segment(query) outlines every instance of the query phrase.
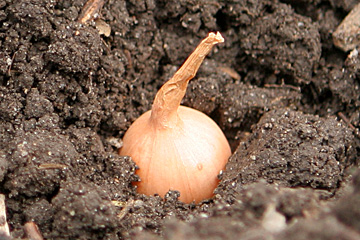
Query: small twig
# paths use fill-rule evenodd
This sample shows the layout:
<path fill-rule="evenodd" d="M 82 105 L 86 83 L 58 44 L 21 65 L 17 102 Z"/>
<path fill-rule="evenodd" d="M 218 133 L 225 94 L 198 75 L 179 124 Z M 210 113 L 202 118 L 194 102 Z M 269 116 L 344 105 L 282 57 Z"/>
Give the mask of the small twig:
<path fill-rule="evenodd" d="M 277 84 L 265 84 L 264 87 L 269 88 L 287 88 L 300 92 L 301 90 L 301 88 L 299 87 L 294 86 L 290 85 L 288 85 L 283 83 L 279 85 Z"/>
<path fill-rule="evenodd" d="M 110 46 L 109 46 L 103 38 L 101 38 L 101 40 L 106 48 L 109 53 L 111 50 Z"/>
<path fill-rule="evenodd" d="M 5 199 L 5 195 L 1 194 L 0 195 L 0 235 L 10 236 L 9 228 L 8 225 L 6 217 L 6 212 Z"/>
<path fill-rule="evenodd" d="M 96 15 L 97 15 L 104 4 L 104 0 L 88 0 L 84 6 L 78 18 L 78 22 L 82 23 L 86 23 L 86 22 L 91 20 L 97 17 Z"/>
<path fill-rule="evenodd" d="M 126 49 L 124 49 L 124 54 L 125 54 L 128 61 L 127 67 L 128 69 L 132 69 L 133 67 L 131 55 L 130 51 Z"/>
<path fill-rule="evenodd" d="M 227 74 L 231 77 L 236 80 L 240 80 L 241 78 L 239 74 L 232 68 L 225 66 L 221 66 L 223 67 L 218 67 L 219 70 Z"/>
<path fill-rule="evenodd" d="M 15 56 L 17 52 L 18 51 L 14 52 L 13 57 L 12 55 L 11 63 L 8 69 L 8 74 L 10 77 L 11 73 L 11 69 L 14 62 Z"/>
<path fill-rule="evenodd" d="M 117 216 L 119 220 L 123 219 L 129 211 L 132 206 L 133 206 L 135 201 L 133 199 L 129 199 L 131 200 L 128 200 L 123 208 Z"/>
<path fill-rule="evenodd" d="M 271 101 L 271 104 L 274 104 L 281 101 L 285 99 L 288 99 L 288 97 L 284 96 L 281 96 L 277 97 Z"/>
<path fill-rule="evenodd" d="M 354 126 L 351 122 L 342 112 L 338 112 L 338 116 L 348 125 L 348 127 L 352 129 L 354 134 L 357 138 L 360 138 L 360 136 L 359 129 Z"/>
<path fill-rule="evenodd" d="M 350 127 L 354 132 L 356 129 L 351 123 L 349 119 L 341 112 L 338 112 L 338 116 Z"/>
<path fill-rule="evenodd" d="M 25 223 L 24 228 L 25 233 L 28 239 L 31 240 L 43 240 L 42 234 L 41 234 L 38 227 L 34 222 L 30 221 L 30 222 Z"/>
<path fill-rule="evenodd" d="M 38 166 L 39 169 L 63 169 L 67 168 L 67 166 L 63 164 L 51 163 L 45 163 Z"/>

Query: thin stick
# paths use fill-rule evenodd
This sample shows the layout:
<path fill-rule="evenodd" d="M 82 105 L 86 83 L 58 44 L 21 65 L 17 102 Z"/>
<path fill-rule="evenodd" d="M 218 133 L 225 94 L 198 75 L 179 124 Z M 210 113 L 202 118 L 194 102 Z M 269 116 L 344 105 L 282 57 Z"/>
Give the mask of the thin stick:
<path fill-rule="evenodd" d="M 67 166 L 63 164 L 51 163 L 44 163 L 38 166 L 39 169 L 66 169 L 67 167 Z"/>
<path fill-rule="evenodd" d="M 201 64 L 206 56 L 211 50 L 213 46 L 219 43 L 224 42 L 223 38 L 219 32 L 215 33 L 210 33 L 197 47 L 171 79 L 163 85 L 156 95 L 152 108 L 151 119 L 157 123 L 165 127 L 171 126 L 172 124 L 176 123 L 177 119 L 177 110 L 180 105 L 181 101 L 185 94 L 188 83 L 196 74 Z"/>
<path fill-rule="evenodd" d="M 351 122 L 342 112 L 338 112 L 338 116 L 353 130 L 355 131 L 356 129 L 351 123 Z"/>
<path fill-rule="evenodd" d="M 342 112 L 338 112 L 338 116 L 347 124 L 349 128 L 351 128 L 354 134 L 357 138 L 360 138 L 360 136 L 358 128 L 357 128 L 351 123 L 350 119 L 345 116 Z"/>
<path fill-rule="evenodd" d="M 299 87 L 294 86 L 282 83 L 282 84 L 279 85 L 275 84 L 265 84 L 264 87 L 267 88 L 286 88 L 291 89 L 296 91 L 301 92 L 301 88 Z"/>
<path fill-rule="evenodd" d="M 0 194 L 0 195 L 0 234 L 11 237 L 10 236 L 9 228 L 8 226 L 6 216 L 5 196 L 6 195 Z"/>
<path fill-rule="evenodd" d="M 11 63 L 8 69 L 8 75 L 11 76 L 11 69 L 14 62 L 15 56 L 17 52 L 18 51 L 14 52 L 13 57 L 12 55 Z"/>
<path fill-rule="evenodd" d="M 131 199 L 127 202 L 126 202 L 125 206 L 123 208 L 117 216 L 119 220 L 123 219 L 129 211 L 132 206 L 133 206 L 135 201 L 132 199 Z"/>

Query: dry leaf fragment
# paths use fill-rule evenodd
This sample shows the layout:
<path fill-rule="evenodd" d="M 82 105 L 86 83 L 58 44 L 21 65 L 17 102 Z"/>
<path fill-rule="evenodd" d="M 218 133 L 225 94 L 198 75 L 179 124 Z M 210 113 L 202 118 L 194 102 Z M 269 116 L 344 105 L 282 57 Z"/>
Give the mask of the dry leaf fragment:
<path fill-rule="evenodd" d="M 95 21 L 96 27 L 99 32 L 100 35 L 105 35 L 103 36 L 109 37 L 111 32 L 111 28 L 106 22 L 101 19 L 96 19 Z"/>
<path fill-rule="evenodd" d="M 101 8 L 102 8 L 104 4 L 104 0 L 88 0 L 84 6 L 78 18 L 78 22 L 83 23 L 84 23 L 91 20 L 96 18 L 96 16 L 99 12 Z"/>
<path fill-rule="evenodd" d="M 360 45 L 360 3 L 354 7 L 337 28 L 335 32 L 333 34 L 333 42 L 335 46 L 343 50 L 343 51 L 347 51 L 351 50 Z"/>

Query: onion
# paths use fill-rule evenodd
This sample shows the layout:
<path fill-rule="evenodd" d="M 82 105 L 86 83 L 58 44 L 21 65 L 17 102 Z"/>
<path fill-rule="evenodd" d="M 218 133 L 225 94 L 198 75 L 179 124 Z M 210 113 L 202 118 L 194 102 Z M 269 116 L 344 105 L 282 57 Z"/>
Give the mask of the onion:
<path fill-rule="evenodd" d="M 180 200 L 186 203 L 195 201 L 196 203 L 213 196 L 213 192 L 219 181 L 217 176 L 224 168 L 231 154 L 229 143 L 221 130 L 214 121 L 204 114 L 196 110 L 179 105 L 185 94 L 188 83 L 195 75 L 205 57 L 211 50 L 214 45 L 225 41 L 219 32 L 217 34 L 211 33 L 202 41 L 181 67 L 169 81 L 165 83 L 157 93 L 151 110 L 143 114 L 130 126 L 123 139 L 123 145 L 118 154 L 130 156 L 139 168 L 136 173 L 141 178 L 141 182 L 136 182 L 138 192 L 148 195 L 158 194 L 163 197 L 170 190 L 178 190 L 180 194 Z"/>

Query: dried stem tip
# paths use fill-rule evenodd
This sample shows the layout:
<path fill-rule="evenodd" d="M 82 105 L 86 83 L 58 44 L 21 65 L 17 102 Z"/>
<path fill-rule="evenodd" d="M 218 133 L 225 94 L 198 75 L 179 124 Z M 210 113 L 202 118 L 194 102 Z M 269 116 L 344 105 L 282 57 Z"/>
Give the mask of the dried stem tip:
<path fill-rule="evenodd" d="M 206 56 L 216 44 L 224 42 L 222 35 L 218 32 L 216 34 L 211 32 L 197 47 L 171 79 L 163 85 L 156 95 L 152 108 L 151 118 L 154 123 L 161 125 L 165 127 L 170 126 L 176 124 L 177 118 L 177 110 L 180 105 L 182 99 L 185 95 L 188 83 L 196 74 L 201 64 Z"/>

